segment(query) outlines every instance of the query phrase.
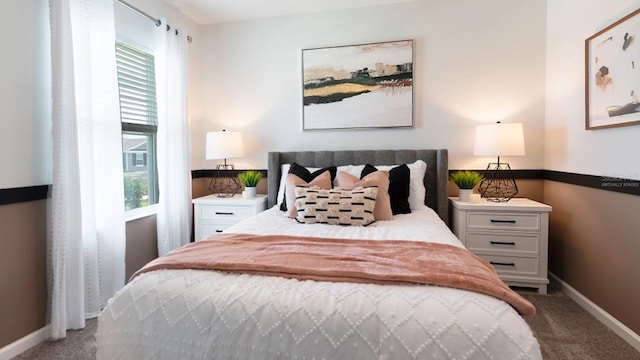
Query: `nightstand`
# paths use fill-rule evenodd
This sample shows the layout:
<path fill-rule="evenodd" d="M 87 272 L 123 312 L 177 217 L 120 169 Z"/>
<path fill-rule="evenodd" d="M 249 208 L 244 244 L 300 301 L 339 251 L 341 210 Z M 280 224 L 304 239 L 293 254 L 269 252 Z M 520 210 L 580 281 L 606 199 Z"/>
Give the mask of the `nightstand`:
<path fill-rule="evenodd" d="M 256 195 L 256 197 L 249 199 L 243 199 L 241 195 L 237 195 L 227 198 L 219 198 L 212 194 L 191 200 L 194 205 L 194 238 L 196 241 L 207 237 L 215 233 L 219 233 L 242 220 L 265 210 L 267 202 L 267 195 Z"/>
<path fill-rule="evenodd" d="M 492 202 L 482 199 L 480 203 L 462 202 L 455 198 L 450 198 L 452 214 L 452 229 L 454 233 L 468 249 L 494 266 L 501 279 L 510 286 L 516 286 L 537 288 L 539 293 L 546 294 L 549 281 L 547 275 L 548 253 L 548 216 L 552 209 L 551 206 L 524 198 L 513 198 L 507 202 Z"/>

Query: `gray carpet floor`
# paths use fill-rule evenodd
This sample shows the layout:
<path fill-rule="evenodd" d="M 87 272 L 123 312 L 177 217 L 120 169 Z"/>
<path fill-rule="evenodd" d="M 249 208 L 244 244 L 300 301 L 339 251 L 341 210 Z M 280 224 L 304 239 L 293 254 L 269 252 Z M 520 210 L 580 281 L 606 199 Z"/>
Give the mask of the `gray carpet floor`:
<path fill-rule="evenodd" d="M 551 288 L 548 295 L 540 295 L 534 292 L 518 291 L 536 306 L 537 312 L 535 317 L 525 319 L 533 331 L 541 346 L 543 360 L 640 360 L 640 353 L 563 293 Z"/>
<path fill-rule="evenodd" d="M 526 320 L 534 332 L 541 346 L 543 359 L 548 360 L 640 360 L 640 353 L 610 330 L 563 293 L 552 288 L 548 295 L 540 295 L 532 291 L 523 290 L 519 292 L 536 306 L 537 312 L 535 317 Z M 68 331 L 66 339 L 56 341 L 47 341 L 14 358 L 14 360 L 85 360 L 95 359 L 95 345 L 96 319 L 88 320 L 85 330 Z"/>

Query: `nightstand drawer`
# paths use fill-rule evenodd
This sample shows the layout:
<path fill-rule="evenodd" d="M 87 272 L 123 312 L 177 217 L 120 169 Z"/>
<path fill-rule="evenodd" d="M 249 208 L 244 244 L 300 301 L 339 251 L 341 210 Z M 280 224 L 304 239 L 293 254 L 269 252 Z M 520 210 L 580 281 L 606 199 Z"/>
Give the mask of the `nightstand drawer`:
<path fill-rule="evenodd" d="M 517 230 L 540 231 L 540 213 L 524 213 L 520 214 L 493 212 L 468 212 L 467 227 L 469 229 L 500 229 Z"/>
<path fill-rule="evenodd" d="M 539 255 L 539 249 L 540 237 L 539 233 L 519 233 L 515 234 L 505 233 L 497 233 L 469 232 L 467 235 L 467 246 L 472 252 L 479 251 L 490 251 L 495 253 L 504 252 L 508 252 L 511 254 L 524 254 Z"/>
<path fill-rule="evenodd" d="M 205 238 L 211 235 L 222 232 L 233 225 L 237 223 L 236 221 L 215 221 L 217 222 L 212 222 L 200 223 L 199 229 L 199 233 L 201 238 L 195 240 L 200 240 Z"/>
<path fill-rule="evenodd" d="M 255 209 L 250 207 L 240 206 L 202 206 L 200 215 L 202 220 L 209 219 L 243 219 L 249 217 L 255 213 Z"/>
<path fill-rule="evenodd" d="M 480 254 L 479 256 L 493 265 L 499 274 L 525 275 L 526 276 L 537 276 L 539 272 L 538 264 L 540 260 L 537 258 L 517 257 L 490 255 L 486 255 Z"/>

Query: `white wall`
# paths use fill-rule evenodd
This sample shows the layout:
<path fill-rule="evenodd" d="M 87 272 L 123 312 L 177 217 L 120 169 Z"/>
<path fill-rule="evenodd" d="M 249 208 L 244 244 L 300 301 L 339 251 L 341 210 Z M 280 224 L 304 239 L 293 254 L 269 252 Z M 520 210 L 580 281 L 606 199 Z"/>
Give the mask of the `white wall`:
<path fill-rule="evenodd" d="M 304 150 L 420 148 L 449 148 L 451 168 L 484 168 L 489 158 L 472 157 L 475 124 L 486 122 L 521 122 L 525 123 L 526 157 L 505 158 L 514 168 L 539 169 L 543 167 L 546 2 L 537 0 L 459 0 L 453 1 L 419 0 L 414 2 L 324 13 L 297 15 L 204 26 L 201 30 L 202 52 L 202 117 L 192 119 L 200 124 L 201 133 L 192 138 L 192 169 L 213 168 L 218 161 L 204 161 L 204 133 L 224 128 L 243 131 L 248 157 L 230 161 L 240 168 L 266 168 L 266 151 Z M 301 78 L 301 50 L 306 48 L 374 42 L 414 38 L 414 129 L 399 129 L 302 131 Z"/>
<path fill-rule="evenodd" d="M 638 8 L 638 0 L 611 0 L 606 2 L 606 7 L 601 0 L 554 0 L 547 2 L 547 50 L 546 109 L 545 124 L 546 130 L 545 169 L 604 176 L 612 176 L 635 179 L 640 179 L 640 162 L 637 157 L 640 152 L 640 125 L 585 131 L 585 83 L 584 66 L 585 56 L 584 45 L 585 39 Z M 636 38 L 635 46 L 640 46 L 640 41 Z"/>
<path fill-rule="evenodd" d="M 48 9 L 48 2 L 39 0 L 5 0 L 0 2 L 0 14 L 4 14 L 0 23 L 0 41 L 3 45 L 0 63 L 0 127 L 0 189 L 48 184 L 51 182 L 50 117 L 50 59 Z"/>

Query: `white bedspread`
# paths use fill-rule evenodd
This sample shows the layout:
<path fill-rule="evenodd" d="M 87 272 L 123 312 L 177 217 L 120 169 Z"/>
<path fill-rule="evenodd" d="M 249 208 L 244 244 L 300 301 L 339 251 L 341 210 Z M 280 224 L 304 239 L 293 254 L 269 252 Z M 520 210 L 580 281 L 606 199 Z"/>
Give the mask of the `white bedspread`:
<path fill-rule="evenodd" d="M 321 224 L 298 224 L 295 219 L 289 219 L 282 216 L 282 212 L 276 208 L 272 208 L 255 216 L 249 221 L 244 221 L 229 228 L 224 232 L 259 234 L 271 234 L 317 236 L 332 238 L 367 239 L 376 239 L 381 240 L 386 239 L 428 241 L 448 244 L 463 247 L 462 243 L 456 238 L 434 211 L 425 206 L 421 209 L 412 210 L 412 214 L 403 214 L 395 215 L 391 221 L 378 221 L 370 226 L 360 227 L 341 226 Z"/>
<path fill-rule="evenodd" d="M 100 316 L 97 335 L 98 359 L 399 359 L 541 359 L 539 347 L 528 326 L 512 307 L 502 301 L 486 295 L 451 288 L 419 285 L 386 285 L 307 281 L 265 276 L 243 275 L 201 270 L 161 270 L 142 274 L 115 295 Z M 462 246 L 435 213 L 426 208 L 407 215 L 394 216 L 394 220 L 363 228 L 302 224 L 282 217 L 278 209 L 271 209 L 230 228 L 227 232 L 266 234 L 292 234 L 341 238 L 397 239 L 439 242 Z"/>

